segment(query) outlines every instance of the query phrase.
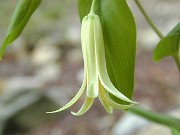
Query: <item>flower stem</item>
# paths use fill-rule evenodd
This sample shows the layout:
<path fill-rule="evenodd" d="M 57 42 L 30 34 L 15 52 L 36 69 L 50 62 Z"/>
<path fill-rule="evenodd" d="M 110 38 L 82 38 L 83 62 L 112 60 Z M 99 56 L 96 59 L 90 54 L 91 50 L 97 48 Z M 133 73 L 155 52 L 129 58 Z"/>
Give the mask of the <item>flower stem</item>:
<path fill-rule="evenodd" d="M 92 3 L 90 13 L 94 14 L 95 12 L 95 7 L 97 0 L 93 0 Z"/>
<path fill-rule="evenodd" d="M 180 119 L 175 118 L 172 116 L 171 116 L 164 114 L 159 113 L 150 111 L 151 110 L 146 110 L 138 106 L 135 106 L 130 109 L 128 110 L 132 113 L 140 116 L 147 119 L 157 123 L 165 125 L 169 127 L 173 127 L 177 129 L 180 129 Z"/>
<path fill-rule="evenodd" d="M 162 39 L 163 37 L 163 35 L 155 25 L 144 9 L 140 3 L 139 0 L 135 0 L 135 2 L 142 13 L 149 24 L 159 37 L 160 38 Z"/>

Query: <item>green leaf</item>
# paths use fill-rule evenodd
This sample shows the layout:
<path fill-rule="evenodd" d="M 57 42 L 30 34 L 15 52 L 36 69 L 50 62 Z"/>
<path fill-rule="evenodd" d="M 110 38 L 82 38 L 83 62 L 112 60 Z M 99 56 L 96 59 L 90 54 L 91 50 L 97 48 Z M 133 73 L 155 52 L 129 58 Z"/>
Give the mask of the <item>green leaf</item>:
<path fill-rule="evenodd" d="M 112 82 L 118 90 L 126 96 L 131 99 L 133 94 L 134 86 L 134 71 L 135 63 L 136 41 L 136 28 L 134 19 L 132 14 L 125 0 L 97 0 L 96 9 L 95 11 L 99 16 L 100 17 L 103 29 L 103 33 L 105 42 L 106 64 L 107 64 L 108 73 Z M 82 22 L 83 17 L 87 15 L 89 13 L 92 2 L 92 0 L 79 0 L 79 15 Z M 112 98 L 118 103 L 124 103 L 124 102 L 117 99 L 111 95 Z"/>
<path fill-rule="evenodd" d="M 0 57 L 1 59 L 5 51 L 6 47 L 19 37 L 19 36 L 23 30 L 27 23 L 29 19 L 38 6 L 40 4 L 41 0 L 19 0 L 19 1 L 17 5 L 13 15 L 9 24 L 8 30 L 5 38 L 0 49 Z"/>
<path fill-rule="evenodd" d="M 162 39 L 157 45 L 154 51 L 153 58 L 154 61 L 158 61 L 165 57 L 170 56 L 172 56 L 178 53 L 179 48 L 180 44 L 180 23 L 178 23 L 167 35 L 167 36 Z"/>
<path fill-rule="evenodd" d="M 180 128 L 179 130 L 174 128 L 171 129 L 172 135 L 180 135 Z"/>

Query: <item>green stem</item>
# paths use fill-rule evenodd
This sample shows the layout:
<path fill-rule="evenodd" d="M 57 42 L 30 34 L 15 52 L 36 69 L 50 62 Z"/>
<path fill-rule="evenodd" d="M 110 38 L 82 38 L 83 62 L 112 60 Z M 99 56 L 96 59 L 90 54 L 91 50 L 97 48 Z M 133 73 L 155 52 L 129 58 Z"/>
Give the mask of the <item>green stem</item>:
<path fill-rule="evenodd" d="M 165 125 L 169 127 L 173 127 L 177 129 L 180 129 L 180 119 L 177 119 L 171 116 L 155 112 L 149 111 L 137 106 L 136 106 L 134 107 L 133 107 L 129 110 L 130 112 L 140 116 L 157 123 Z M 163 35 L 155 25 L 149 16 L 148 16 L 146 12 L 138 0 L 135 0 L 135 2 L 139 8 L 142 13 L 149 24 L 159 37 L 161 40 L 164 36 Z M 179 70 L 180 72 L 180 60 L 178 56 L 178 54 L 174 54 L 176 55 L 173 55 L 173 57 L 176 63 Z"/>
<path fill-rule="evenodd" d="M 180 129 L 180 119 L 177 119 L 173 117 L 168 115 L 155 112 L 149 111 L 151 110 L 146 110 L 140 107 L 136 106 L 134 107 L 132 107 L 129 111 L 134 114 L 138 115 L 142 117 L 157 123 L 165 125 L 169 127 L 173 127 L 177 129 Z"/>
<path fill-rule="evenodd" d="M 154 112 L 147 110 L 144 109 L 137 106 L 134 107 L 129 110 L 130 112 L 140 116 L 157 123 L 165 125 L 169 127 L 173 127 L 179 129 L 180 129 L 180 119 L 177 119 L 171 116 L 155 112 Z M 136 3 L 139 8 L 147 21 L 149 24 L 159 37 L 161 40 L 164 37 L 162 33 L 160 32 L 151 19 L 147 14 L 143 7 L 142 6 L 139 2 L 138 0 L 135 0 Z M 176 63 L 179 70 L 180 72 L 180 61 L 178 57 L 178 54 L 175 54 L 173 57 Z"/>
<path fill-rule="evenodd" d="M 159 37 L 161 39 L 165 37 L 163 35 L 155 25 L 144 9 L 140 3 L 139 0 L 135 0 L 135 2 L 139 8 L 142 13 L 149 24 Z M 180 59 L 177 54 L 173 56 L 174 59 L 179 70 L 180 72 Z"/>
<path fill-rule="evenodd" d="M 139 8 L 142 13 L 149 24 L 159 37 L 160 38 L 162 39 L 163 37 L 163 35 L 155 25 L 151 19 L 147 14 L 146 12 L 138 0 L 135 0 L 135 2 Z"/>
<path fill-rule="evenodd" d="M 95 7 L 97 0 L 93 0 L 92 3 L 90 13 L 94 14 L 95 12 Z"/>

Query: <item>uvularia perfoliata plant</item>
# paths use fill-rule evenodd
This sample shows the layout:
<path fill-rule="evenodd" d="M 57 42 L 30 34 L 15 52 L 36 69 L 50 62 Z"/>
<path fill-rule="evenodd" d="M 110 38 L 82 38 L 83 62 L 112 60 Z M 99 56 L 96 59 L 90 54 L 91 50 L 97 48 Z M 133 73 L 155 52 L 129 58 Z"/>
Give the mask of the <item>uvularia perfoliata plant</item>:
<path fill-rule="evenodd" d="M 95 13 L 91 11 L 88 15 L 83 18 L 81 32 L 81 39 L 83 55 L 84 63 L 84 79 L 81 87 L 79 91 L 71 101 L 64 106 L 58 110 L 46 113 L 54 113 L 62 111 L 68 108 L 74 104 L 81 96 L 85 90 L 86 88 L 86 95 L 85 100 L 83 105 L 77 113 L 73 112 L 71 113 L 74 115 L 79 116 L 84 114 L 92 105 L 95 98 L 98 97 L 103 106 L 108 113 L 112 113 L 113 112 L 113 108 L 118 109 L 127 109 L 136 104 L 116 89 L 114 85 L 111 82 L 107 71 L 105 57 L 104 43 L 103 34 L 102 28 L 99 16 L 95 14 Z M 110 93 L 119 99 L 128 103 L 129 104 L 119 104 L 112 100 L 110 97 L 109 93 Z"/>

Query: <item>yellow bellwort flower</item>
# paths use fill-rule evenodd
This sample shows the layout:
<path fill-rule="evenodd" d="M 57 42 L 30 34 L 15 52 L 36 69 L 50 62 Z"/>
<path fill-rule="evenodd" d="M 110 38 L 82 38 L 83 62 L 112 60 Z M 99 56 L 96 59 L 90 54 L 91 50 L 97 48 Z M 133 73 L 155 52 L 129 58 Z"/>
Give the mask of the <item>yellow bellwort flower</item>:
<path fill-rule="evenodd" d="M 83 55 L 84 63 L 84 79 L 81 87 L 79 91 L 71 101 L 61 108 L 55 111 L 49 112 L 46 113 L 54 113 L 62 111 L 72 106 L 81 96 L 85 90 L 86 88 L 86 95 L 85 100 L 83 105 L 77 113 L 73 112 L 71 113 L 74 115 L 78 116 L 82 115 L 92 106 L 94 99 L 94 98 L 99 97 L 99 99 L 105 109 L 108 113 L 112 113 L 113 109 L 113 108 L 118 109 L 127 109 L 134 105 L 136 103 L 129 99 L 115 88 L 115 87 L 110 80 L 107 70 L 106 65 L 105 57 L 104 42 L 102 28 L 99 16 L 94 14 L 95 13 L 89 13 L 88 15 L 83 18 L 81 32 L 81 39 Z M 110 93 L 116 97 L 130 104 L 127 105 L 121 104 L 119 104 L 115 102 L 109 97 L 109 93 Z"/>

